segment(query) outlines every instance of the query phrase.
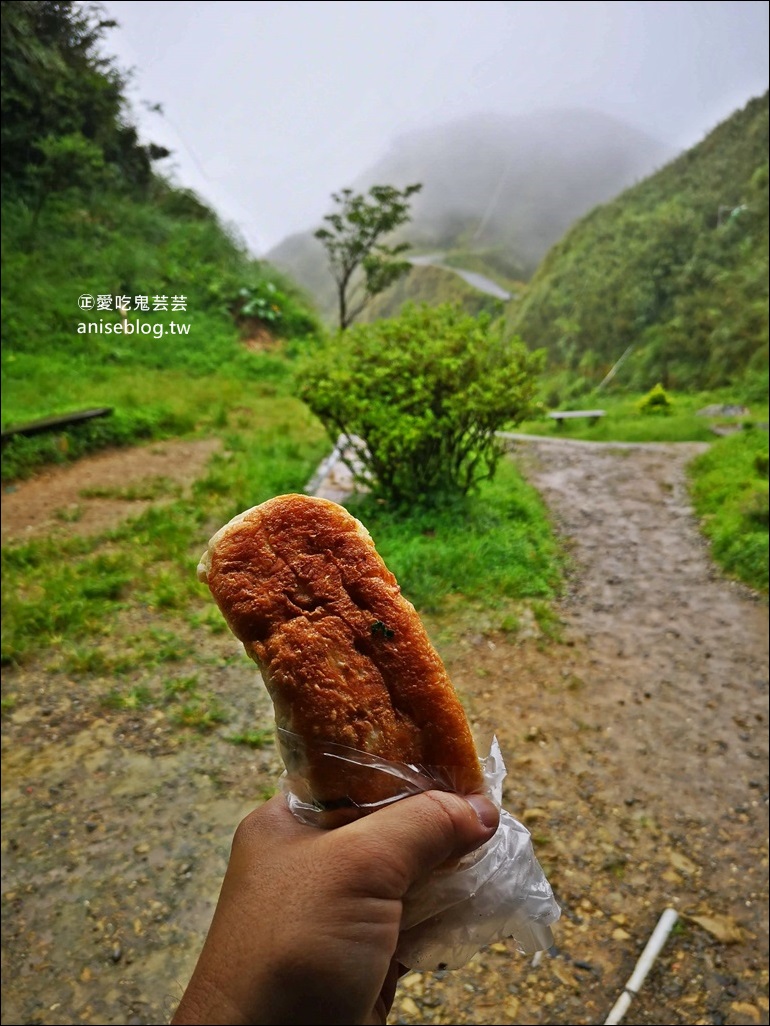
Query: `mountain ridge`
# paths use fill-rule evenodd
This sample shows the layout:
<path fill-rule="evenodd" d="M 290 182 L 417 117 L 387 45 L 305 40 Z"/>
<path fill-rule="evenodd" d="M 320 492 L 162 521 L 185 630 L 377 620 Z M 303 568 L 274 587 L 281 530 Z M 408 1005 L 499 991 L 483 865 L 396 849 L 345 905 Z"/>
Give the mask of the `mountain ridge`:
<path fill-rule="evenodd" d="M 570 372 L 575 389 L 597 381 L 630 345 L 634 350 L 624 366 L 623 379 L 632 387 L 647 389 L 658 381 L 673 388 L 710 388 L 728 384 L 759 369 L 767 354 L 768 264 L 768 93 L 755 98 L 714 128 L 704 139 L 637 184 L 586 214 L 548 252 L 519 302 L 509 307 L 509 326 L 532 347 L 545 347 L 552 367 Z"/>
<path fill-rule="evenodd" d="M 482 270 L 496 271 L 509 281 L 527 280 L 547 251 L 577 218 L 659 165 L 670 153 L 661 143 L 626 123 L 596 111 L 576 109 L 551 110 L 522 115 L 482 114 L 408 132 L 394 139 L 381 159 L 354 179 L 351 187 L 362 192 L 374 184 L 388 183 L 401 188 L 412 182 L 423 181 L 423 189 L 412 204 L 412 221 L 399 235 L 410 242 L 417 252 L 471 250 L 481 255 Z M 266 254 L 266 259 L 288 273 L 313 294 L 327 317 L 333 309 L 333 287 L 323 248 L 310 230 L 291 234 Z"/>

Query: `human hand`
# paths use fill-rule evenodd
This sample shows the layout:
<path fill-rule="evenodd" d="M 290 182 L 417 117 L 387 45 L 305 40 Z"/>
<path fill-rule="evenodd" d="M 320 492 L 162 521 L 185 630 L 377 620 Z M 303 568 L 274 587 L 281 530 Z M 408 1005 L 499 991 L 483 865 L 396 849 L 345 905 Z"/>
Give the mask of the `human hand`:
<path fill-rule="evenodd" d="M 480 794 L 464 798 L 452 793 L 430 791 L 398 802 L 350 824 L 328 832 L 299 823 L 279 795 L 248 815 L 238 827 L 215 914 L 195 970 L 171 1026 L 265 1024 L 384 1024 L 395 993 L 400 968 L 394 959 L 404 896 L 411 885 L 447 860 L 458 858 L 486 842 L 497 829 L 498 809 Z"/>

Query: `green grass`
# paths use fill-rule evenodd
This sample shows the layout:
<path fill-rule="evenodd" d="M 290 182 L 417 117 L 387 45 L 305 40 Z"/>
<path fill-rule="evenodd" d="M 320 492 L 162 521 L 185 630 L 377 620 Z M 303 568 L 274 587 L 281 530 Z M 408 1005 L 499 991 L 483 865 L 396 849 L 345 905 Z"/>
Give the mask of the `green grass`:
<path fill-rule="evenodd" d="M 551 598 L 558 593 L 561 577 L 561 555 L 541 499 L 509 462 L 501 462 L 494 480 L 483 484 L 478 494 L 446 510 L 396 515 L 379 504 L 366 499 L 349 503 L 350 510 L 367 526 L 383 559 L 399 580 L 403 591 L 421 612 L 438 613 L 459 601 L 490 608 L 507 599 Z"/>
<path fill-rule="evenodd" d="M 179 726 L 191 728 L 201 733 L 207 732 L 220 724 L 228 722 L 228 714 L 216 696 L 195 694 L 187 701 L 172 709 L 170 715 L 172 722 Z"/>
<path fill-rule="evenodd" d="M 82 200 L 59 198 L 47 208 L 33 233 L 29 209 L 20 198 L 3 203 L 3 289 L 2 322 L 3 428 L 18 426 L 31 420 L 97 406 L 112 406 L 114 415 L 51 434 L 14 438 L 2 448 L 3 480 L 26 476 L 43 464 L 70 460 L 108 446 L 134 444 L 138 441 L 204 433 L 227 426 L 246 390 L 251 398 L 288 394 L 291 372 L 286 354 L 314 339 L 318 325 L 301 293 L 268 265 L 250 258 L 211 215 L 201 218 L 202 207 L 178 202 L 178 197 L 160 184 L 144 201 L 105 193 L 91 197 L 85 210 Z M 147 334 L 115 334 L 122 318 L 115 310 L 82 312 L 77 303 L 81 295 L 184 296 L 185 311 L 129 312 L 128 322 L 153 329 Z M 275 351 L 250 352 L 240 341 L 254 334 L 261 322 L 244 314 L 245 296 L 257 297 L 268 296 L 269 329 L 275 336 L 290 339 Z M 189 335 L 169 334 L 178 325 L 189 327 Z M 80 326 L 102 328 L 100 332 L 80 332 Z"/>
<path fill-rule="evenodd" d="M 144 709 L 163 708 L 172 724 L 184 728 L 189 728 L 199 733 L 205 733 L 228 720 L 228 715 L 220 700 L 214 695 L 201 691 L 197 674 L 164 681 L 161 690 L 143 684 L 112 688 L 100 701 L 104 708 L 121 712 L 134 712 Z"/>
<path fill-rule="evenodd" d="M 2 662 L 22 662 L 38 648 L 53 648 L 63 665 L 91 672 L 124 667 L 119 647 L 128 644 L 120 632 L 121 615 L 136 607 L 153 610 L 161 619 L 202 613 L 206 601 L 195 575 L 196 562 L 211 533 L 235 514 L 274 495 L 301 490 L 328 446 L 319 425 L 296 399 L 279 398 L 257 402 L 245 396 L 242 402 L 251 403 L 249 430 L 230 436 L 232 448 L 212 458 L 208 472 L 194 485 L 191 497 L 151 508 L 113 530 L 90 538 L 44 539 L 3 547 L 4 592 Z M 89 666 L 83 650 L 86 645 L 93 650 L 94 666 Z M 138 657 L 144 643 L 138 638 L 131 647 Z"/>
<path fill-rule="evenodd" d="M 230 735 L 226 738 L 230 743 L 254 749 L 261 749 L 268 745 L 272 744 L 274 739 L 274 732 L 269 729 L 263 729 L 259 730 L 251 730 Z"/>
<path fill-rule="evenodd" d="M 694 461 L 690 469 L 693 500 L 704 531 L 711 543 L 713 556 L 726 571 L 756 589 L 767 593 L 768 587 L 768 431 L 750 430 L 723 439 Z"/>
<path fill-rule="evenodd" d="M 172 482 L 168 477 L 158 475 L 132 484 L 124 487 L 106 487 L 96 486 L 80 490 L 79 495 L 83 498 L 97 498 L 117 500 L 126 502 L 141 501 L 154 501 L 160 498 L 169 497 L 179 497 L 182 491 L 181 486 Z"/>
<path fill-rule="evenodd" d="M 541 416 L 516 426 L 513 430 L 517 432 L 598 442 L 659 442 L 714 441 L 716 436 L 711 426 L 740 426 L 744 424 L 767 423 L 768 405 L 766 395 L 759 401 L 746 402 L 740 394 L 727 390 L 696 393 L 668 392 L 672 402 L 669 412 L 641 412 L 639 406 L 645 396 L 641 393 L 588 392 L 562 402 L 554 402 L 558 394 L 556 386 L 542 388 L 545 397 L 540 404 Z M 594 424 L 585 418 L 565 421 L 559 425 L 546 415 L 551 409 L 604 410 L 606 415 Z M 698 410 L 714 405 L 743 405 L 751 411 L 748 415 L 707 417 L 699 415 Z"/>
<path fill-rule="evenodd" d="M 204 477 L 194 484 L 190 498 L 168 496 L 165 484 L 155 481 L 120 490 L 120 497 L 163 497 L 172 501 L 149 509 L 110 531 L 89 538 L 43 539 L 3 548 L 4 618 L 2 659 L 5 664 L 24 664 L 42 652 L 48 668 L 79 680 L 100 679 L 94 695 L 103 708 L 117 714 L 159 710 L 182 732 L 207 733 L 226 723 L 230 714 L 218 698 L 205 690 L 197 673 L 182 672 L 164 679 L 152 672 L 154 668 L 188 660 L 194 651 L 178 623 L 187 623 L 191 630 L 219 633 L 224 629 L 222 619 L 195 575 L 196 562 L 210 534 L 235 514 L 274 495 L 301 489 L 329 445 L 318 423 L 299 402 L 289 397 L 256 397 L 241 394 L 239 412 L 221 432 L 226 448 L 212 457 Z M 385 559 L 401 579 L 406 592 L 424 611 L 487 607 L 499 610 L 506 599 L 554 596 L 560 584 L 560 556 L 540 500 L 509 464 L 503 464 L 495 481 L 487 484 L 480 495 L 450 511 L 398 520 L 379 505 L 365 502 L 356 511 L 371 527 Z M 257 748 L 270 741 L 265 731 L 251 731 L 227 737 L 232 743 Z M 144 626 L 126 629 L 138 619 Z"/>
<path fill-rule="evenodd" d="M 26 477 L 45 464 L 66 462 L 110 446 L 120 446 L 173 437 L 202 437 L 231 426 L 247 428 L 261 400 L 289 394 L 292 377 L 292 363 L 285 355 L 260 353 L 243 353 L 243 367 L 240 362 L 204 377 L 192 376 L 180 369 L 150 371 L 140 368 L 93 368 L 80 361 L 22 354 L 12 363 L 13 373 L 6 373 L 7 355 L 3 359 L 4 391 L 4 425 L 19 425 L 39 417 L 98 406 L 111 406 L 114 415 L 76 425 L 67 430 L 30 437 L 17 436 L 2 448 L 2 480 Z"/>

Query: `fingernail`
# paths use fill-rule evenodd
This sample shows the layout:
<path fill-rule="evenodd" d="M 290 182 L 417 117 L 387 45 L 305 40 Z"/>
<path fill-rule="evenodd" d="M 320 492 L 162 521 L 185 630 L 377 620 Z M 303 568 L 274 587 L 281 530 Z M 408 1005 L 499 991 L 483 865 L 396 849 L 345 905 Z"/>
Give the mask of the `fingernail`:
<path fill-rule="evenodd" d="M 480 794 L 473 794 L 475 795 L 465 796 L 467 802 L 472 806 L 480 821 L 485 827 L 490 828 L 497 827 L 499 820 L 499 811 L 493 802 L 485 796 Z"/>

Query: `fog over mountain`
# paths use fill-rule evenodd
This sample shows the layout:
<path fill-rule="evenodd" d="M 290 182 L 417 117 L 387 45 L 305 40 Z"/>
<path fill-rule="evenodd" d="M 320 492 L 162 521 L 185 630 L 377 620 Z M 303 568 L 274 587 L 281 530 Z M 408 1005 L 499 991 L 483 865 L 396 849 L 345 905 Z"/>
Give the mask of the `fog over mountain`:
<path fill-rule="evenodd" d="M 413 220 L 403 234 L 417 250 L 481 252 L 510 278 L 528 279 L 547 250 L 580 216 L 662 165 L 671 155 L 661 143 L 624 122 L 594 111 L 562 109 L 509 117 L 495 114 L 466 118 L 399 136 L 381 159 L 352 182 L 339 183 L 362 191 L 375 183 L 401 186 L 422 181 L 423 191 L 413 199 Z M 334 287 L 326 265 L 325 252 L 312 234 L 317 226 L 289 237 L 269 252 L 266 259 L 287 271 L 317 297 L 322 308 L 327 310 Z"/>

